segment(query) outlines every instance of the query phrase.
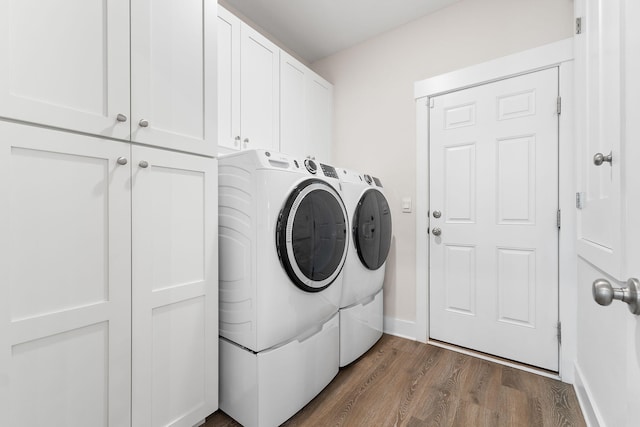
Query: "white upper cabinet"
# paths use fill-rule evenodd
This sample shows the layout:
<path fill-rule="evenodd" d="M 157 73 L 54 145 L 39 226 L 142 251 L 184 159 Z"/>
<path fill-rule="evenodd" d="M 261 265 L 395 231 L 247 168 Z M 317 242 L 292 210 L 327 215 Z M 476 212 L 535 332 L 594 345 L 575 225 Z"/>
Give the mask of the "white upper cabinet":
<path fill-rule="evenodd" d="M 42 1 L 32 0 L 0 0 L 0 11 L 0 116 L 18 120 L 124 139 L 129 137 L 129 122 L 118 122 L 118 114 L 125 121 L 129 115 L 129 0 L 98 2 L 79 0 Z"/>
<path fill-rule="evenodd" d="M 241 65 L 240 74 L 241 78 L 240 97 L 241 114 L 240 121 L 243 148 L 262 148 L 278 150 L 279 146 L 279 60 L 280 50 L 273 44 L 247 25 L 241 25 Z"/>
<path fill-rule="evenodd" d="M 332 100 L 332 85 L 295 59 L 282 51 L 281 56 L 281 67 L 280 100 L 281 106 L 280 127 L 281 137 L 280 141 L 281 151 L 287 153 L 304 157 L 311 157 L 325 161 L 330 161 Z"/>
<path fill-rule="evenodd" d="M 261 148 L 279 150 L 279 71 L 280 49 L 246 24 L 222 7 L 218 7 L 218 70 L 219 146 L 227 151 L 256 148 Z"/>
<path fill-rule="evenodd" d="M 91 2 L 80 0 L 62 0 L 54 2 L 31 0 L 0 0 L 0 55 L 4 62 L 0 68 L 0 116 L 7 118 L 207 155 L 216 154 L 216 84 L 206 85 L 205 78 L 216 81 L 216 58 L 215 3 L 203 0 L 188 0 L 177 2 L 166 0 L 147 0 L 116 0 L 105 2 Z"/>
<path fill-rule="evenodd" d="M 306 79 L 307 97 L 307 119 L 309 136 L 308 143 L 310 145 L 309 152 L 319 160 L 330 161 L 332 134 L 333 94 L 333 85 L 311 71 Z"/>
<path fill-rule="evenodd" d="M 225 148 L 237 150 L 241 149 L 240 138 L 240 55 L 240 29 L 241 21 L 235 16 L 222 7 L 218 7 L 218 21 L 217 25 L 218 31 L 218 145 Z"/>
<path fill-rule="evenodd" d="M 208 111 L 208 106 L 215 107 L 215 86 L 206 85 L 205 74 L 215 82 L 215 74 L 210 74 L 205 65 L 205 56 L 216 54 L 215 27 L 209 32 L 211 25 L 215 25 L 215 2 L 199 0 L 183 0 L 178 2 L 169 0 L 131 0 L 131 128 L 133 141 L 191 152 L 212 155 L 216 153 L 215 140 L 216 111 Z"/>

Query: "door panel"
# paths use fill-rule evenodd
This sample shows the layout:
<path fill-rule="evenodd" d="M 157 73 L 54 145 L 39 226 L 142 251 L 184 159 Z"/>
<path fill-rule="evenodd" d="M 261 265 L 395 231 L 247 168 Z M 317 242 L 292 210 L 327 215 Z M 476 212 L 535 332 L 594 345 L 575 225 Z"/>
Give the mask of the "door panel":
<path fill-rule="evenodd" d="M 192 426 L 217 409 L 217 338 L 218 334 L 217 311 L 218 304 L 217 285 L 217 160 L 135 146 L 133 152 L 132 195 L 133 199 L 132 222 L 134 231 L 132 243 L 133 267 L 133 424 L 137 426 L 163 425 L 178 426 Z"/>
<path fill-rule="evenodd" d="M 558 202 L 558 125 L 556 106 L 558 91 L 558 73 L 554 68 L 436 97 L 430 118 L 430 204 L 432 211 L 441 211 L 442 217 L 431 219 L 430 268 L 430 336 L 436 339 L 551 370 L 558 370 L 558 346 L 556 330 L 558 315 L 558 231 L 556 221 Z M 442 235 L 432 235 L 437 227 Z"/>
<path fill-rule="evenodd" d="M 130 423 L 130 356 L 131 328 L 130 307 L 130 205 L 129 181 L 130 166 L 118 164 L 116 159 L 130 157 L 127 144 L 21 125 L 0 122 L 0 134 L 5 142 L 0 152 L 0 195 L 5 202 L 0 208 L 0 269 L 3 279 L 0 286 L 0 425 L 126 426 Z"/>
<path fill-rule="evenodd" d="M 617 223 L 609 218 L 618 218 L 622 211 L 621 186 L 621 111 L 621 77 L 620 32 L 622 15 L 619 1 L 608 2 L 604 8 L 599 1 L 587 1 L 584 6 L 585 26 L 588 30 L 576 42 L 576 87 L 581 89 L 576 91 L 576 120 L 583 125 L 576 126 L 576 140 L 581 142 L 578 146 L 579 191 L 585 195 L 583 208 L 578 211 L 578 251 L 581 256 L 619 280 L 626 281 L 619 253 L 622 249 L 622 235 Z M 613 161 L 596 167 L 593 162 L 593 156 L 599 152 L 605 155 L 612 153 Z"/>
<path fill-rule="evenodd" d="M 631 315 L 625 304 L 615 301 L 609 306 L 601 307 L 592 300 L 592 284 L 597 279 L 606 279 L 615 288 L 625 286 L 628 278 L 640 278 L 640 269 L 637 261 L 640 257 L 640 182 L 637 175 L 637 165 L 640 160 L 640 147 L 636 136 L 640 133 L 640 109 L 637 101 L 640 91 L 638 76 L 640 72 L 640 29 L 636 24 L 640 14 L 640 3 L 633 0 L 576 0 L 575 14 L 582 19 L 583 32 L 574 38 L 576 93 L 576 135 L 579 171 L 578 190 L 584 193 L 585 204 L 578 212 L 578 278 L 576 383 L 578 392 L 591 410 L 584 412 L 592 425 L 631 427 L 637 425 L 637 409 L 640 403 L 640 316 Z M 612 162 L 594 166 L 593 154 L 612 152 Z"/>
<path fill-rule="evenodd" d="M 0 70 L 0 116 L 30 122 L 118 138 L 129 138 L 129 123 L 116 121 L 117 114 L 129 115 L 129 2 L 125 0 L 103 1 L 64 0 L 53 2 L 43 2 L 31 0 L 1 0 L 0 5 L 0 56 L 4 59 Z"/>

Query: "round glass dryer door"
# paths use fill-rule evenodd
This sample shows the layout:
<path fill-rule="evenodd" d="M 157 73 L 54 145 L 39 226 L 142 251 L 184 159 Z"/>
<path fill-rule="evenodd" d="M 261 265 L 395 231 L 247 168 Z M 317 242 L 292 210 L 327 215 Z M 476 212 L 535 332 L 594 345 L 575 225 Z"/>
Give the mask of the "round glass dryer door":
<path fill-rule="evenodd" d="M 365 267 L 371 270 L 376 270 L 382 266 L 386 260 L 390 247 L 392 231 L 392 224 L 390 211 L 388 203 L 383 194 L 377 190 L 367 190 L 360 199 L 356 208 L 353 221 L 353 236 L 358 255 L 360 260 Z"/>
<path fill-rule="evenodd" d="M 290 195 L 279 215 L 276 231 L 276 240 L 278 255 L 283 267 L 291 280 L 301 289 L 308 292 L 318 292 L 330 286 L 338 276 L 344 264 L 348 245 L 347 216 L 344 204 L 340 196 L 334 188 L 324 181 L 316 179 L 309 179 L 300 184 Z"/>

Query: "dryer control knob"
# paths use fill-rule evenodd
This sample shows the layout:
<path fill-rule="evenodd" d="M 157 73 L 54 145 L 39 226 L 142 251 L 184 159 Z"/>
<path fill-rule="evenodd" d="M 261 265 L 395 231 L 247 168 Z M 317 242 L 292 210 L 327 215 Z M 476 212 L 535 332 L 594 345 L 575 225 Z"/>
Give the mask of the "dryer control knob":
<path fill-rule="evenodd" d="M 316 174 L 317 170 L 317 166 L 314 160 L 310 159 L 305 159 L 304 163 L 307 170 L 312 174 Z"/>
<path fill-rule="evenodd" d="M 365 173 L 364 178 L 366 183 L 370 185 L 371 185 L 373 181 L 371 176 L 366 174 Z"/>

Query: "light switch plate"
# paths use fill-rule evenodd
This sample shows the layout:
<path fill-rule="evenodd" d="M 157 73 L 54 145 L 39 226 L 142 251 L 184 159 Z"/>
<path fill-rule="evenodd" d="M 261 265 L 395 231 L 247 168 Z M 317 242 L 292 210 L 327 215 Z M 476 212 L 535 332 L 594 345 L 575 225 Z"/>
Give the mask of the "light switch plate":
<path fill-rule="evenodd" d="M 403 199 L 402 197 L 402 212 L 405 213 L 411 213 L 412 211 L 412 199 L 408 197 L 404 197 Z"/>

